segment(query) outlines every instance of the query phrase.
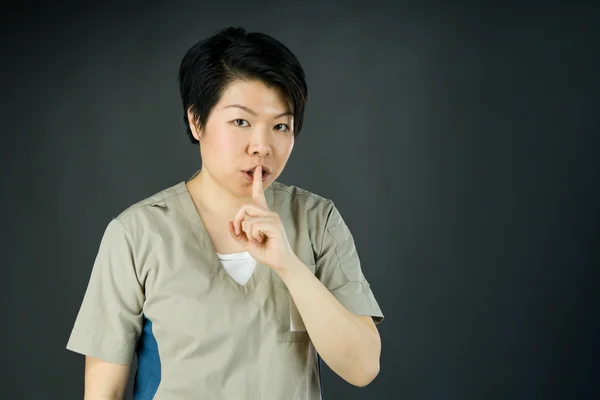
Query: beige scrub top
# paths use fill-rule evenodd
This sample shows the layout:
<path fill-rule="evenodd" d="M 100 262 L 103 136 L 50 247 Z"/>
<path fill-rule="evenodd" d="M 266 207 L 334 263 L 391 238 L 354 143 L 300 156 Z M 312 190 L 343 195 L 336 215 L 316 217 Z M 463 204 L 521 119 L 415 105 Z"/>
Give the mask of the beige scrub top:
<path fill-rule="evenodd" d="M 287 288 L 278 275 L 265 265 L 258 263 L 246 285 L 239 285 L 223 267 L 186 187 L 183 181 L 129 207 L 109 222 L 103 235 L 83 300 L 66 349 L 113 363 L 129 364 L 137 353 L 138 366 L 134 383 L 135 400 L 158 399 L 256 399 L 266 400 L 321 399 L 320 359 L 306 330 L 290 330 L 291 301 Z M 280 215 L 290 244 L 297 255 L 340 302 L 353 314 L 372 316 L 377 325 L 384 317 L 363 273 L 351 233 L 332 201 L 300 188 L 275 181 L 265 191 L 268 207 Z"/>

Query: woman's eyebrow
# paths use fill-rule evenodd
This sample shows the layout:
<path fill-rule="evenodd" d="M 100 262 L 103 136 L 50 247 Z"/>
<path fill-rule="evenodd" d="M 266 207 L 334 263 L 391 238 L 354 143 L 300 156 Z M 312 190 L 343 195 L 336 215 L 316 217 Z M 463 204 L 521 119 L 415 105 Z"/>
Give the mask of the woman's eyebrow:
<path fill-rule="evenodd" d="M 253 110 L 245 106 L 238 104 L 234 104 L 223 107 L 225 108 L 230 108 L 232 107 L 239 108 L 253 115 L 253 116 L 257 116 L 257 113 Z M 293 112 L 289 111 L 286 111 L 274 117 L 276 119 L 288 115 L 293 117 Z"/>

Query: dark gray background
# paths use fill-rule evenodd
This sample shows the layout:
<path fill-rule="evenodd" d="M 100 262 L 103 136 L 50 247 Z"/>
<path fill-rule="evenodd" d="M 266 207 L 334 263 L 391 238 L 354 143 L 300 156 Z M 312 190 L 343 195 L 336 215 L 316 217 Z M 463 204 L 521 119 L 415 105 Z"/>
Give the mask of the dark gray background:
<path fill-rule="evenodd" d="M 225 1 L 99 6 L 81 2 L 69 6 L 14 2 L 2 11 L 1 112 L 4 214 L 3 249 L 0 399 L 78 399 L 83 391 L 83 357 L 64 350 L 104 228 L 112 217 L 134 202 L 190 177 L 200 164 L 197 147 L 189 144 L 183 128 L 176 74 L 182 56 L 193 43 L 230 24 L 271 34 L 291 47 L 305 68 L 310 94 L 305 125 L 281 182 L 299 186 L 334 200 L 354 234 L 363 267 L 387 319 L 379 326 L 383 343 L 380 374 L 368 388 L 354 388 L 326 368 L 324 375 L 325 399 L 600 399 L 598 280 L 599 254 L 599 45 L 598 10 L 589 3 L 505 4 L 417 6 L 406 3 L 309 1 L 295 3 Z"/>

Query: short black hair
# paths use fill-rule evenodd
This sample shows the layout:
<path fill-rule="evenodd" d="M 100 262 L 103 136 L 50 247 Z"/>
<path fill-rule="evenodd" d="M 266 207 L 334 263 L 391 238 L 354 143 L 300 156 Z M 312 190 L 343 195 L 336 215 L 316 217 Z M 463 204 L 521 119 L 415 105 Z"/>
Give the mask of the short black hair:
<path fill-rule="evenodd" d="M 220 30 L 211 36 L 198 42 L 190 48 L 182 59 L 178 75 L 183 109 L 183 117 L 187 132 L 192 143 L 198 143 L 190 130 L 187 112 L 190 107 L 198 126 L 202 127 L 207 120 L 211 111 L 219 100 L 226 86 L 236 79 L 251 80 L 259 80 L 269 87 L 277 87 L 283 92 L 292 108 L 294 119 L 294 137 L 298 136 L 303 124 L 303 117 L 308 95 L 304 72 L 297 58 L 284 44 L 264 33 L 250 32 L 240 27 L 229 27 Z"/>

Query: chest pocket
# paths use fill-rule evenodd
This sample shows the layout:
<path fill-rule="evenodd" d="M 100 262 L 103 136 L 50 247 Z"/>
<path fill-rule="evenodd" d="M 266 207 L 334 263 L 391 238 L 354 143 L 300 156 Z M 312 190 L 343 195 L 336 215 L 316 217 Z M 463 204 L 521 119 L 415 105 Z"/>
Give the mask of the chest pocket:
<path fill-rule="evenodd" d="M 284 206 L 277 208 L 286 232 L 286 235 L 295 253 L 304 263 L 314 275 L 316 266 L 313 243 L 309 234 L 309 219 L 304 217 L 308 214 L 303 202 L 296 202 L 290 207 L 287 206 L 287 200 L 283 202 Z M 299 314 L 296 310 L 289 292 L 288 288 L 276 273 L 272 272 L 272 281 L 275 306 L 275 315 L 277 326 L 277 340 L 281 342 L 309 342 L 310 338 L 303 323 Z M 292 328 L 292 318 L 295 322 Z"/>
<path fill-rule="evenodd" d="M 277 325 L 277 340 L 283 342 L 308 342 L 310 338 L 306 329 L 301 322 L 292 331 L 292 315 L 294 311 L 293 299 L 291 298 L 290 293 L 286 286 L 276 273 L 272 273 L 272 278 L 275 307 L 275 314 Z M 308 267 L 314 275 L 315 269 L 315 264 L 309 264 Z M 301 318 L 298 312 L 293 318 Z"/>

